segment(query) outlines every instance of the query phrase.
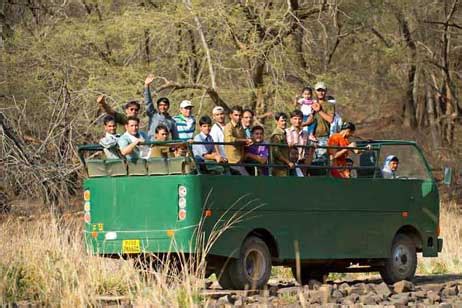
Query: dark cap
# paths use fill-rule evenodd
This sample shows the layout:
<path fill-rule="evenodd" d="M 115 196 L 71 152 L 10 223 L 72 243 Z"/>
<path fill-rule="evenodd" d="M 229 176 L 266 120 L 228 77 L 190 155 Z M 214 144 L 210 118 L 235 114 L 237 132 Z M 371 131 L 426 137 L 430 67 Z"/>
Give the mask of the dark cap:
<path fill-rule="evenodd" d="M 344 130 L 349 129 L 351 131 L 355 131 L 356 129 L 354 124 L 350 122 L 344 122 L 342 125 L 341 130 Z"/>

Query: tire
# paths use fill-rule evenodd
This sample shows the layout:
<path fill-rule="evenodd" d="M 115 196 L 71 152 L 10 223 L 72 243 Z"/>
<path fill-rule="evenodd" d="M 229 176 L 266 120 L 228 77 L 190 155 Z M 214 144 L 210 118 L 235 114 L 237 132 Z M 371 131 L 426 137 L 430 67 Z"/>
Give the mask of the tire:
<path fill-rule="evenodd" d="M 413 240 L 408 236 L 404 234 L 398 234 L 393 241 L 391 249 L 391 257 L 385 260 L 385 264 L 380 271 L 380 274 L 384 282 L 388 284 L 392 284 L 398 281 L 405 280 L 412 281 L 414 277 L 417 265 L 417 261 L 416 246 Z"/>
<path fill-rule="evenodd" d="M 246 239 L 241 247 L 238 258 L 233 260 L 232 261 L 229 266 L 229 273 L 233 284 L 236 289 L 261 289 L 266 286 L 271 274 L 271 255 L 265 242 L 259 238 L 254 236 L 251 236 Z"/>
<path fill-rule="evenodd" d="M 215 274 L 217 278 L 218 282 L 222 288 L 223 289 L 227 290 L 231 290 L 235 289 L 234 285 L 231 279 L 229 271 L 230 267 L 230 263 L 232 263 L 234 259 L 230 259 L 225 262 L 221 268 L 215 271 Z"/>
<path fill-rule="evenodd" d="M 307 266 L 301 266 L 300 273 L 300 280 L 297 276 L 296 266 L 292 266 L 291 268 L 293 276 L 300 285 L 304 285 L 308 284 L 310 280 L 316 280 L 322 283 L 326 281 L 329 272 L 319 268 Z"/>

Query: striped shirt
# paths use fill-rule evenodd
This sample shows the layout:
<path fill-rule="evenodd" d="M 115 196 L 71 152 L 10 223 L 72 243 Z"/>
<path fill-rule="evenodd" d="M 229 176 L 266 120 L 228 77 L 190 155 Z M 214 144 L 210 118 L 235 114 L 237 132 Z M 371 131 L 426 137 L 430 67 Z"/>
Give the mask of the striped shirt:
<path fill-rule="evenodd" d="M 309 134 L 306 131 L 302 130 L 298 131 L 293 127 L 289 127 L 291 128 L 286 129 L 286 133 L 287 143 L 289 146 L 293 145 L 297 145 L 306 146 L 308 143 L 308 138 Z M 301 147 L 297 147 L 299 148 L 293 148 L 293 152 L 298 152 L 298 160 L 302 160 L 305 159 L 305 148 Z"/>
<path fill-rule="evenodd" d="M 175 122 L 178 134 L 178 139 L 181 140 L 188 140 L 193 139 L 194 133 L 196 126 L 196 122 L 194 117 L 189 117 L 187 118 L 180 114 L 174 117 L 173 118 Z"/>

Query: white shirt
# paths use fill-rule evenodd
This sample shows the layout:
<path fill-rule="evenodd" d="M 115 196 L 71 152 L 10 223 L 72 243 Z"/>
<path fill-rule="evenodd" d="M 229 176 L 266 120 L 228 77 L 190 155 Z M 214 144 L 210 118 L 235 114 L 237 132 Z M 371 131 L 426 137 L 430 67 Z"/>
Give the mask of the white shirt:
<path fill-rule="evenodd" d="M 222 126 L 218 123 L 216 123 L 212 126 L 210 134 L 214 142 L 224 142 L 224 126 Z M 226 158 L 225 152 L 224 145 L 217 145 L 219 152 L 219 153 L 222 157 Z"/>
<path fill-rule="evenodd" d="M 121 136 L 116 134 L 111 134 L 107 132 L 106 131 L 105 137 L 101 138 L 99 143 L 104 147 L 104 152 L 106 156 L 107 159 L 116 159 L 120 158 L 118 154 L 118 140 Z"/>

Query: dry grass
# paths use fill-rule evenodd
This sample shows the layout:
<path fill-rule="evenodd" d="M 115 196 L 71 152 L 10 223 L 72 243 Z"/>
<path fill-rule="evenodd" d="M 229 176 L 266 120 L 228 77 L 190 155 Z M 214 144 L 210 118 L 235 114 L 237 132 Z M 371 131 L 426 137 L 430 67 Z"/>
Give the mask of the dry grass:
<path fill-rule="evenodd" d="M 83 219 L 74 213 L 66 215 L 59 220 L 37 207 L 33 216 L 29 213 L 28 218 L 22 216 L 25 212 L 19 205 L 10 216 L 0 221 L 0 247 L 5 248 L 0 250 L 0 304 L 24 302 L 49 305 L 74 306 L 107 304 L 109 299 L 118 304 L 126 302 L 143 305 L 152 305 L 158 307 L 188 307 L 208 304 L 208 299 L 200 295 L 205 285 L 205 256 L 220 235 L 235 224 L 239 223 L 260 206 L 255 200 L 241 203 L 246 195 L 235 201 L 213 227 L 207 240 L 200 236 L 204 221 L 199 222 L 198 234 L 195 245 L 200 248 L 201 253 L 192 258 L 187 259 L 182 255 L 175 255 L 178 262 L 170 263 L 170 259 L 156 270 L 149 265 L 140 270 L 133 265 L 137 260 L 108 259 L 87 254 L 83 238 Z M 236 207 L 246 211 L 241 214 L 227 212 Z"/>
<path fill-rule="evenodd" d="M 462 247 L 461 243 L 462 235 L 462 212 L 460 206 L 458 206 L 456 202 L 449 202 L 441 204 L 440 217 L 441 236 L 443 239 L 443 249 L 438 258 L 423 258 L 419 259 L 418 274 L 444 274 L 449 273 L 454 274 L 458 274 L 462 273 Z"/>
<path fill-rule="evenodd" d="M 169 275 L 165 272 L 142 274 L 133 266 L 133 261 L 115 260 L 86 255 L 82 236 L 80 219 L 62 220 L 58 221 L 46 216 L 39 220 L 25 221 L 15 218 L 4 221 L 0 226 L 0 245 L 4 248 L 0 252 L 0 304 L 25 301 L 49 305 L 76 306 L 101 304 L 101 296 L 109 296 L 113 298 L 134 303 L 150 304 L 156 306 L 193 306 L 200 303 L 206 304 L 205 300 L 198 295 L 204 284 L 203 276 L 186 268 L 174 275 Z"/>
<path fill-rule="evenodd" d="M 118 297 L 118 303 L 129 302 L 136 304 L 177 307 L 207 305 L 208 299 L 200 295 L 205 283 L 203 269 L 198 272 L 187 266 L 176 274 L 168 275 L 166 270 L 141 274 L 133 265 L 133 261 L 115 260 L 86 255 L 81 229 L 81 219 L 74 217 L 57 220 L 48 214 L 30 220 L 12 216 L 0 223 L 0 297 L 0 303 L 31 302 L 49 305 L 75 306 L 80 305 L 102 305 L 102 296 Z M 439 258 L 420 259 L 419 274 L 439 273 L 462 273 L 460 239 L 462 232 L 462 216 L 455 203 L 449 203 L 442 206 L 441 215 L 442 236 L 445 241 L 444 249 Z M 276 268 L 273 272 L 273 279 L 290 279 L 286 270 Z"/>

